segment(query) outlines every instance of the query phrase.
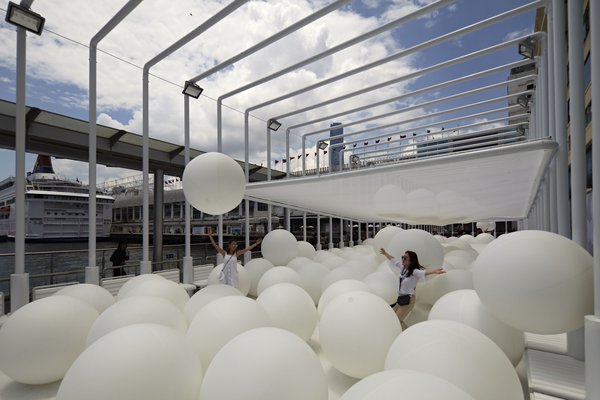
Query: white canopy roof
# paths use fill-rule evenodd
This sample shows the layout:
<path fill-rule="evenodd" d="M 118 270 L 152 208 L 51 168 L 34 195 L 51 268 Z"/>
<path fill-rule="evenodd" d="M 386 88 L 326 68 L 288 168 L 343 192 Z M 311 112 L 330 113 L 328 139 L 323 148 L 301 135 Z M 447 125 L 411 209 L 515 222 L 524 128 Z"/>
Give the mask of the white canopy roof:
<path fill-rule="evenodd" d="M 543 176 L 557 146 L 553 140 L 536 140 L 527 142 L 458 154 L 448 154 L 433 158 L 419 159 L 387 165 L 319 176 L 249 184 L 246 193 L 252 199 L 337 217 L 362 221 L 384 221 L 437 224 L 491 220 L 519 220 L 526 216 L 539 188 Z"/>

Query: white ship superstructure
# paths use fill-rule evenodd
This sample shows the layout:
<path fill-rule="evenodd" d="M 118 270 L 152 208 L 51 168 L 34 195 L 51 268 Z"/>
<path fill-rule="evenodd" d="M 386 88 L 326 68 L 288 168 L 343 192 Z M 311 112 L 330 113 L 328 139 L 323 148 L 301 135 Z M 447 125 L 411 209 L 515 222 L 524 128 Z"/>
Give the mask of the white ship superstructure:
<path fill-rule="evenodd" d="M 89 191 L 88 187 L 77 180 L 71 180 L 54 173 L 50 156 L 39 155 L 37 159 L 32 173 L 27 176 L 25 200 L 25 236 L 26 240 L 52 241 L 57 240 L 85 240 L 88 236 L 88 203 Z M 15 177 L 9 177 L 0 182 L 0 236 L 14 237 L 15 223 Z M 107 238 L 110 234 L 112 211 L 114 198 L 101 191 L 97 191 L 96 234 L 97 238 Z"/>

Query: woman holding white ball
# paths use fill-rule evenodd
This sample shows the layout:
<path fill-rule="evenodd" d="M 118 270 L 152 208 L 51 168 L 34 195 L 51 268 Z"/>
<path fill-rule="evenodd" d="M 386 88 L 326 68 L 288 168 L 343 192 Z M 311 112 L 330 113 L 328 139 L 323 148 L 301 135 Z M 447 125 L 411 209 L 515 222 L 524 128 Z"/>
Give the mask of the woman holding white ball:
<path fill-rule="evenodd" d="M 223 267 L 222 271 L 223 275 L 223 280 L 219 279 L 223 283 L 238 288 L 238 284 L 237 257 L 251 250 L 260 244 L 262 240 L 261 238 L 251 245 L 241 250 L 237 250 L 238 245 L 235 240 L 231 240 L 226 244 L 227 252 L 217 244 L 212 236 L 212 228 L 208 228 L 208 235 L 212 245 L 215 249 L 223 258 Z"/>
<path fill-rule="evenodd" d="M 400 268 L 399 283 L 399 291 L 397 301 L 393 308 L 400 321 L 403 331 L 408 327 L 403 321 L 414 307 L 415 303 L 415 291 L 418 280 L 425 280 L 426 276 L 434 274 L 438 275 L 447 272 L 441 268 L 426 270 L 420 265 L 417 254 L 413 251 L 407 250 L 400 260 L 392 256 L 382 247 L 380 251 L 393 265 Z"/>

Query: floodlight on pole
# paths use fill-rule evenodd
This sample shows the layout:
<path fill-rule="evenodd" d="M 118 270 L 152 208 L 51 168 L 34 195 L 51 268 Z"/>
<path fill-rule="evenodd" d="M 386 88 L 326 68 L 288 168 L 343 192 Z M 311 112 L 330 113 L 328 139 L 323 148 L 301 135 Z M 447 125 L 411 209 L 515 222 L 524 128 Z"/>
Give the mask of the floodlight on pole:
<path fill-rule="evenodd" d="M 189 81 L 186 81 L 182 93 L 190 97 L 192 97 L 198 99 L 202 92 L 203 92 L 203 88 L 202 88 L 193 82 Z"/>
<path fill-rule="evenodd" d="M 320 150 L 324 150 L 328 147 L 328 143 L 327 143 L 324 141 L 319 141 L 317 145 L 317 146 Z"/>
<path fill-rule="evenodd" d="M 525 94 L 524 94 L 517 97 L 517 104 L 526 109 L 528 108 L 529 104 L 529 96 Z"/>
<path fill-rule="evenodd" d="M 278 121 L 274 119 L 269 119 L 268 124 L 268 128 L 273 131 L 276 131 L 280 128 L 282 124 Z"/>
<path fill-rule="evenodd" d="M 5 19 L 7 22 L 41 36 L 45 21 L 45 18 L 38 14 L 22 6 L 9 1 Z"/>
<path fill-rule="evenodd" d="M 360 160 L 359 156 L 357 155 L 352 155 L 350 159 L 351 163 L 354 165 L 355 165 L 359 164 Z"/>
<path fill-rule="evenodd" d="M 518 48 L 518 50 L 519 54 L 526 58 L 533 59 L 534 57 L 535 44 L 534 40 L 530 37 L 529 37 L 519 43 Z"/>

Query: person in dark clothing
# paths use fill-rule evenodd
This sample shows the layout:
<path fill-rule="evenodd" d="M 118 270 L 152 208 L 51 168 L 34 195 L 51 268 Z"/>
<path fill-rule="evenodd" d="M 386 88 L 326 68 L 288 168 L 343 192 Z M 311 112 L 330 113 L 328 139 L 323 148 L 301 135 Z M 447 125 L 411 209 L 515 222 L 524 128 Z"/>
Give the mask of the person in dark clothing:
<path fill-rule="evenodd" d="M 123 266 L 128 259 L 129 261 L 129 255 L 127 249 L 127 243 L 124 241 L 120 241 L 117 248 L 113 253 L 110 258 L 113 267 Z M 121 276 L 126 275 L 125 268 L 113 268 L 113 276 Z"/>

